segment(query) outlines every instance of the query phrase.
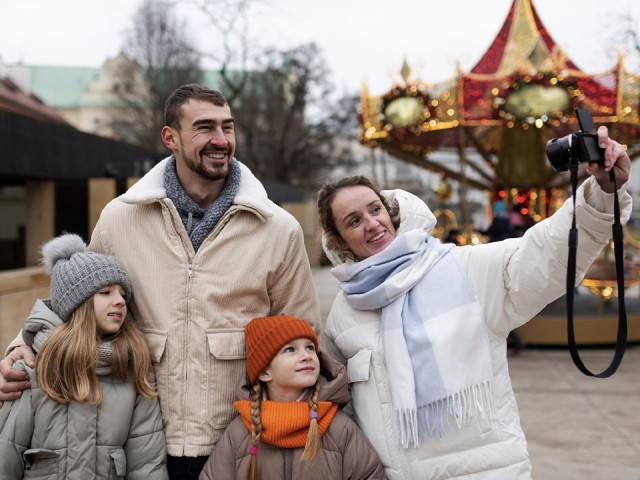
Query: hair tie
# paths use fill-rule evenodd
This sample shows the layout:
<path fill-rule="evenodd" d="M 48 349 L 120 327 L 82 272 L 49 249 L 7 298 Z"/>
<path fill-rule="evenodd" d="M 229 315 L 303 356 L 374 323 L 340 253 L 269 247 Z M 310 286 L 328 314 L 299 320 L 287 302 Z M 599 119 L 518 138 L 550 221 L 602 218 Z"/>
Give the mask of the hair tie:
<path fill-rule="evenodd" d="M 318 417 L 318 415 L 316 411 L 310 411 L 310 418 L 313 419 L 317 419 Z"/>
<path fill-rule="evenodd" d="M 250 447 L 249 454 L 254 456 L 257 455 L 258 451 L 258 447 L 255 445 L 254 445 Z"/>

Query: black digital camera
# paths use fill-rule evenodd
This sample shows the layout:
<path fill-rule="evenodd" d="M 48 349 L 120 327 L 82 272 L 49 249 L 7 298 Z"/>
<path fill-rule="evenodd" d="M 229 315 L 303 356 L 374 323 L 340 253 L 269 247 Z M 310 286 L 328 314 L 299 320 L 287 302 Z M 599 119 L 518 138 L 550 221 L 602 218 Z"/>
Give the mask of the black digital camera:
<path fill-rule="evenodd" d="M 565 172 L 572 166 L 576 166 L 581 163 L 592 162 L 604 164 L 604 149 L 600 148 L 598 142 L 598 138 L 595 125 L 589 111 L 582 109 L 576 109 L 576 115 L 577 115 L 581 131 L 559 138 L 555 138 L 548 141 L 546 145 L 546 152 L 548 160 L 554 169 L 558 172 Z"/>

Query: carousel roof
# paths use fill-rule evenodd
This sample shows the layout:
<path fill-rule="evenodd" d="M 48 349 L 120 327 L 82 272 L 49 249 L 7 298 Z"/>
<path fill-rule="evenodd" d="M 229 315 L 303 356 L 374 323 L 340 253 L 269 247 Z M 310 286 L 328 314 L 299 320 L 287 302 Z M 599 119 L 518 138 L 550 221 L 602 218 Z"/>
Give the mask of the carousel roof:
<path fill-rule="evenodd" d="M 483 168 L 476 169 L 482 178 L 473 186 L 489 189 L 496 184 L 537 186 L 546 185 L 555 174 L 549 168 L 544 157 L 544 146 L 548 139 L 565 135 L 578 129 L 574 110 L 579 107 L 590 111 L 596 123 L 607 124 L 617 139 L 629 144 L 638 143 L 640 76 L 625 71 L 621 56 L 613 69 L 597 74 L 587 74 L 580 70 L 557 45 L 537 14 L 531 0 L 514 0 L 499 32 L 487 50 L 469 72 L 458 72 L 450 79 L 439 83 L 427 84 L 411 77 L 410 69 L 403 67 L 403 80 L 381 96 L 370 96 L 365 86 L 361 96 L 361 141 L 373 147 L 380 147 L 408 161 L 431 168 L 441 168 L 428 162 L 427 154 L 437 149 L 475 147 L 494 171 L 488 175 Z M 444 173 L 454 178 L 461 174 L 444 169 Z M 511 168 L 517 160 L 528 168 Z"/>
<path fill-rule="evenodd" d="M 559 48 L 542 23 L 534 7 L 530 1 L 517 0 L 513 2 L 504 23 L 495 39 L 482 57 L 471 70 L 470 74 L 508 75 L 513 71 L 527 66 L 538 69 L 542 66 L 539 61 L 554 56 L 560 54 L 562 62 L 561 67 L 573 70 L 580 70 L 566 56 L 562 55 Z"/>
<path fill-rule="evenodd" d="M 601 121 L 615 121 L 618 80 L 622 66 L 617 64 L 612 70 L 599 75 L 590 75 L 581 71 L 557 45 L 543 24 L 530 0 L 514 0 L 502 28 L 486 52 L 469 73 L 462 75 L 464 94 L 464 122 L 473 122 L 492 119 L 496 107 L 500 118 L 502 95 L 506 95 L 515 89 L 537 85 L 543 87 L 534 98 L 540 103 L 552 102 L 551 97 L 558 93 L 549 87 L 565 88 L 571 99 L 566 108 L 551 113 L 561 121 L 575 107 L 586 108 Z M 533 111 L 534 115 L 505 114 L 501 119 L 529 122 L 543 119 Z"/>

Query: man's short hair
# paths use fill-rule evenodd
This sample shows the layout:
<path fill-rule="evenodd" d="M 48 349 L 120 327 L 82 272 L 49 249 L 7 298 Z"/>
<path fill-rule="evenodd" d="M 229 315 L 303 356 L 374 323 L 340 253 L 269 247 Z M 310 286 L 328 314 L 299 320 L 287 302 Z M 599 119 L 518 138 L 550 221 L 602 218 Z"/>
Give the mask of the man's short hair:
<path fill-rule="evenodd" d="M 224 96 L 219 92 L 198 84 L 186 84 L 176 89 L 168 98 L 165 103 L 164 115 L 165 117 L 165 125 L 169 126 L 180 131 L 181 107 L 190 100 L 193 99 L 209 102 L 217 106 L 224 106 L 228 104 Z"/>

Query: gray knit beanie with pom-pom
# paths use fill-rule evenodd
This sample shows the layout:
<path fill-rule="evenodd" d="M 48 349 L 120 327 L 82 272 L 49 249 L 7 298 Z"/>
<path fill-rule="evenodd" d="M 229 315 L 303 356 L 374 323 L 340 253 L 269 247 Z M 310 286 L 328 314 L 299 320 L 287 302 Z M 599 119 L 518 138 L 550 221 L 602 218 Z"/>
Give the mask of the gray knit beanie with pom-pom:
<path fill-rule="evenodd" d="M 129 302 L 131 295 L 131 288 L 129 280 L 125 272 L 113 258 L 105 255 L 89 251 L 81 237 L 75 234 L 64 234 L 51 240 L 43 245 L 42 250 L 43 263 L 46 267 L 51 277 L 51 308 L 64 322 L 69 319 L 73 311 L 102 288 L 114 284 L 121 285 L 125 290 L 125 300 Z"/>

